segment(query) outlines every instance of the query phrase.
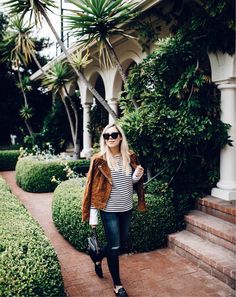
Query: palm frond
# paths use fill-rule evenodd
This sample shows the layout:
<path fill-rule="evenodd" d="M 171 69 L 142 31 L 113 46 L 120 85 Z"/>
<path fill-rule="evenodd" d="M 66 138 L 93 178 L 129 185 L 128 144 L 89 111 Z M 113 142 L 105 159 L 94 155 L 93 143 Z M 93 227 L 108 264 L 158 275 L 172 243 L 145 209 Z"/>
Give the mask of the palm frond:
<path fill-rule="evenodd" d="M 22 18 L 18 17 L 14 17 L 9 25 L 7 32 L 6 32 L 0 45 L 1 60 L 10 60 L 14 62 L 12 63 L 19 64 L 23 64 L 27 65 L 32 58 L 32 54 L 35 50 L 35 46 L 33 38 L 31 38 L 32 26 L 29 26 L 24 23 Z"/>
<path fill-rule="evenodd" d="M 33 17 L 34 18 L 34 22 L 37 26 L 37 24 L 41 24 L 41 18 L 43 14 L 47 14 L 48 11 L 51 11 L 52 8 L 56 8 L 55 1 L 53 0 L 7 0 L 3 2 L 3 4 L 9 12 L 10 14 L 15 15 L 20 15 L 24 17 L 26 13 L 30 12 L 30 19 L 31 21 Z"/>
<path fill-rule="evenodd" d="M 67 22 L 67 28 L 74 33 L 74 35 L 78 38 L 81 43 L 84 37 L 87 43 L 87 39 L 96 40 L 98 43 L 104 41 L 109 37 L 109 38 L 113 35 L 118 35 L 125 32 L 121 25 L 127 22 L 136 15 L 132 11 L 134 6 L 134 2 L 125 3 L 121 0 L 110 1 L 108 0 L 83 0 L 79 1 L 73 0 L 68 1 L 72 3 L 77 6 L 79 12 L 71 11 L 72 15 L 68 16 L 64 16 Z"/>
<path fill-rule="evenodd" d="M 83 53 L 83 49 L 80 50 L 76 52 L 77 53 L 72 54 L 71 58 L 73 63 L 78 70 L 79 68 L 79 70 L 83 68 L 87 68 L 85 67 L 90 64 L 93 60 L 91 59 L 89 59 L 89 54 L 88 49 L 85 54 L 84 56 Z"/>
<path fill-rule="evenodd" d="M 70 67 L 68 63 L 60 63 L 58 62 L 53 65 L 52 66 L 49 71 L 45 74 L 42 81 L 42 85 L 50 91 L 51 91 L 55 94 L 61 91 L 66 83 L 73 81 L 75 79 L 75 75 L 72 68 Z"/>

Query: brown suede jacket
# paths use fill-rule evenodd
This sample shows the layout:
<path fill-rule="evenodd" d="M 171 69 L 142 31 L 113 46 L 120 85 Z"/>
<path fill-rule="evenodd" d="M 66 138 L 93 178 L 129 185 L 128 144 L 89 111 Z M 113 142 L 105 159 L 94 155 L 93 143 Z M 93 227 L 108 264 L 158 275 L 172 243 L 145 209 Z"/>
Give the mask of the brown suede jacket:
<path fill-rule="evenodd" d="M 97 154 L 92 157 L 89 171 L 87 175 L 87 179 L 83 198 L 82 207 L 82 221 L 89 220 L 90 210 L 91 204 L 98 209 L 105 209 L 107 203 L 112 189 L 112 181 L 111 172 L 108 166 L 107 161 L 103 159 L 103 157 Z M 138 197 L 138 210 L 142 211 L 146 210 L 146 205 L 144 195 L 143 176 L 138 182 L 134 184 L 134 189 L 136 190 Z M 131 152 L 130 155 L 130 165 L 134 171 L 139 164 L 139 163 L 135 154 Z"/>

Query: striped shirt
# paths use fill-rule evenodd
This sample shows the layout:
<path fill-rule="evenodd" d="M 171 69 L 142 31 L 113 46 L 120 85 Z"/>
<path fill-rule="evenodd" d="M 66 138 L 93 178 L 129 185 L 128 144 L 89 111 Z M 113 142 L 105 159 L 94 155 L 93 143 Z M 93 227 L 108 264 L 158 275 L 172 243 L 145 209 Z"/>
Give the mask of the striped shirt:
<path fill-rule="evenodd" d="M 132 197 L 133 195 L 132 169 L 130 165 L 128 176 L 122 169 L 123 165 L 121 156 L 115 156 L 118 166 L 118 172 L 111 168 L 112 184 L 112 189 L 110 195 L 110 197 L 104 210 L 104 211 L 111 212 L 124 212 L 129 210 L 132 209 L 133 205 Z"/>
<path fill-rule="evenodd" d="M 137 177 L 134 172 L 132 175 L 132 169 L 130 165 L 130 171 L 128 175 L 122 171 L 122 160 L 121 156 L 116 156 L 119 170 L 117 171 L 111 169 L 112 181 L 112 188 L 109 200 L 104 211 L 111 212 L 123 212 L 132 209 L 133 205 L 132 197 L 133 195 L 133 184 L 139 181 L 141 176 Z M 89 225 L 98 225 L 98 210 L 94 206 L 90 206 L 90 212 Z"/>

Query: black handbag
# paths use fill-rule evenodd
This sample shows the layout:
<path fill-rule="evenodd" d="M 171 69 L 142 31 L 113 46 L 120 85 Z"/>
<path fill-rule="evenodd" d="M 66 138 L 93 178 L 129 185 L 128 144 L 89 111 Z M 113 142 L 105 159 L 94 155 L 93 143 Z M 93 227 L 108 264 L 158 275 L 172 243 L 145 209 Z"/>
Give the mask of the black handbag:
<path fill-rule="evenodd" d="M 93 232 L 92 236 L 88 237 L 88 246 L 87 251 L 88 249 L 89 255 L 93 258 L 94 258 L 99 255 L 100 251 L 100 247 L 99 245 L 98 238 L 96 230 L 96 228 L 93 228 Z M 95 261 L 97 260 L 95 259 L 94 259 Z"/>

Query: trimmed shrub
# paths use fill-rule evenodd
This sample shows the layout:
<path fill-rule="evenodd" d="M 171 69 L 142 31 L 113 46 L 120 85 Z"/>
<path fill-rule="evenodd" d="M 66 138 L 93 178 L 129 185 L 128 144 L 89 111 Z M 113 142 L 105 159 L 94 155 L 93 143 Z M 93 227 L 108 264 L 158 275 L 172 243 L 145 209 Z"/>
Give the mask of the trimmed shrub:
<path fill-rule="evenodd" d="M 3 150 L 1 151 L 0 152 L 0 171 L 16 170 L 15 169 L 15 168 L 19 155 L 20 154 L 18 150 Z"/>
<path fill-rule="evenodd" d="M 61 163 L 61 159 L 46 160 L 42 160 L 34 159 L 29 157 L 25 157 L 18 160 L 16 167 L 16 180 L 18 185 L 25 191 L 38 193 L 45 192 L 52 192 L 56 188 L 57 184 L 51 181 L 53 176 L 62 181 L 68 179 L 66 171 L 64 170 L 65 166 Z M 84 174 L 88 171 L 89 165 L 89 161 L 85 160 L 72 160 L 66 162 L 69 166 L 79 174 Z"/>
<path fill-rule="evenodd" d="M 28 297 L 59 297 L 64 296 L 63 283 L 58 260 L 56 254 L 49 241 L 44 234 L 42 229 L 18 200 L 15 196 L 10 193 L 3 185 L 3 181 L 1 179 L 0 192 L 0 204 L 1 202 L 0 214 L 0 296 L 7 297 L 17 296 Z"/>
<path fill-rule="evenodd" d="M 6 183 L 4 179 L 0 176 L 0 191 L 9 192 L 10 192 L 10 188 Z"/>
<path fill-rule="evenodd" d="M 137 212 L 137 196 L 134 197 L 134 210 L 131 228 L 131 234 L 132 250 L 139 252 L 153 250 L 166 244 L 167 234 L 171 233 L 175 231 L 175 219 L 174 208 L 171 201 L 172 192 L 167 189 L 155 195 L 146 194 L 146 198 L 149 210 L 146 212 Z M 53 219 L 56 226 L 62 235 L 73 245 L 80 251 L 86 251 L 87 238 L 91 233 L 91 227 L 86 223 L 82 223 L 81 218 L 81 204 L 83 193 L 83 184 L 80 179 L 71 179 L 60 184 L 55 190 L 52 205 Z M 105 242 L 102 225 L 100 221 L 97 228 L 97 229 L 101 245 Z"/>

